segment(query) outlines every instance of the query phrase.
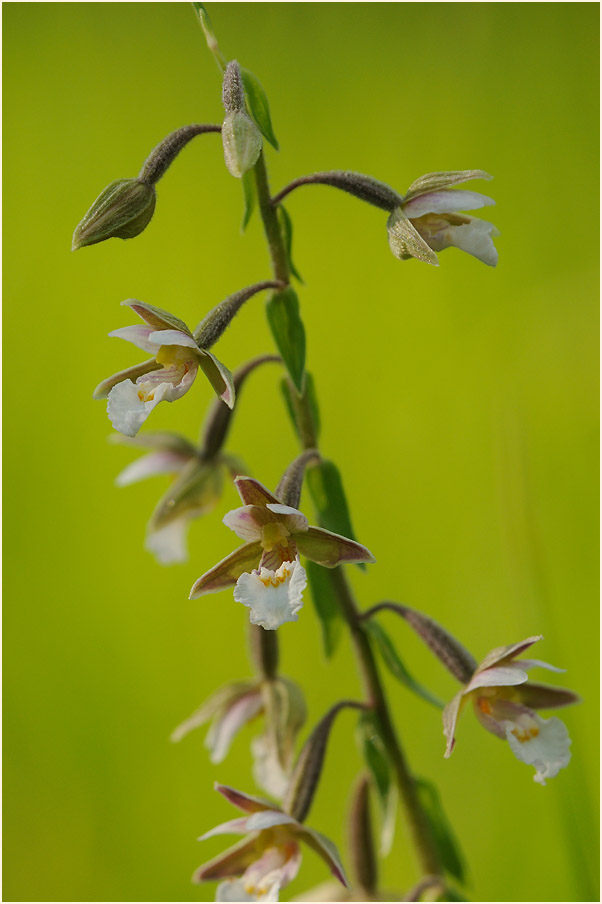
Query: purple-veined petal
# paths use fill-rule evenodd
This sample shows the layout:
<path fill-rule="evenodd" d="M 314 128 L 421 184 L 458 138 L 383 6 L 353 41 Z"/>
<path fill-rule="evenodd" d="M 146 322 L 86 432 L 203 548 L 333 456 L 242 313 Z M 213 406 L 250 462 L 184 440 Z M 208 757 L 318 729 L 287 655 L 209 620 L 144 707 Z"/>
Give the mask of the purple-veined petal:
<path fill-rule="evenodd" d="M 522 721 L 515 723 L 506 723 L 506 736 L 512 750 L 516 757 L 522 761 L 535 767 L 534 781 L 545 786 L 547 779 L 556 776 L 559 770 L 567 766 L 571 758 L 570 746 L 571 742 L 567 729 L 563 722 L 556 717 L 546 720 L 533 713 Z"/>
<path fill-rule="evenodd" d="M 209 830 L 197 838 L 199 842 L 215 836 L 225 834 L 247 834 L 249 830 L 247 827 L 247 822 L 250 817 L 246 816 L 233 819 L 218 825 Z"/>
<path fill-rule="evenodd" d="M 214 789 L 228 800 L 232 804 L 239 809 L 248 813 L 254 813 L 267 810 L 272 811 L 278 811 L 279 808 L 272 803 L 261 798 L 247 794 L 231 787 L 216 783 L 215 782 Z"/>
<path fill-rule="evenodd" d="M 229 750 L 236 733 L 248 722 L 252 720 L 261 710 L 263 706 L 262 696 L 258 691 L 239 698 L 228 707 L 221 718 L 216 720 L 205 741 L 205 745 L 210 751 L 211 762 L 215 764 L 222 762 Z"/>
<path fill-rule="evenodd" d="M 176 345 L 193 349 L 198 353 L 200 353 L 198 346 L 193 337 L 181 330 L 167 329 L 158 331 L 151 331 L 149 337 L 149 342 L 152 347 L 156 348 L 162 346 Z"/>
<path fill-rule="evenodd" d="M 189 456 L 166 450 L 149 453 L 130 463 L 115 479 L 115 484 L 121 487 L 129 485 L 152 476 L 177 472 L 188 462 Z"/>
<path fill-rule="evenodd" d="M 368 549 L 355 541 L 351 540 L 318 527 L 310 527 L 307 531 L 295 534 L 295 543 L 300 553 L 316 563 L 332 568 L 342 563 L 374 562 L 375 559 Z"/>
<path fill-rule="evenodd" d="M 234 592 L 234 599 L 250 609 L 250 622 L 259 625 L 267 630 L 274 630 L 286 622 L 298 620 L 298 612 L 303 605 L 302 594 L 308 582 L 305 571 L 297 559 L 295 562 L 284 562 L 276 572 L 262 568 L 260 572 L 244 573 L 239 577 Z"/>
<path fill-rule="evenodd" d="M 439 265 L 438 257 L 434 251 L 420 234 L 401 208 L 396 208 L 388 218 L 387 226 L 389 245 L 394 256 L 402 260 L 415 258 L 435 266 Z"/>
<path fill-rule="evenodd" d="M 223 523 L 235 533 L 240 538 L 249 542 L 257 540 L 261 540 L 263 527 L 268 520 L 265 516 L 265 507 L 254 505 L 245 505 L 229 512 L 223 518 Z"/>
<path fill-rule="evenodd" d="M 169 383 L 159 383 L 154 390 L 152 398 L 144 402 L 139 395 L 139 384 L 134 384 L 129 380 L 125 380 L 112 388 L 108 395 L 107 410 L 108 417 L 116 430 L 129 436 L 134 436 L 138 431 L 156 405 L 173 392 L 173 385 Z"/>
<path fill-rule="evenodd" d="M 565 673 L 566 669 L 556 667 L 544 661 L 535 659 L 521 659 L 513 661 L 518 665 L 525 670 L 533 668 L 542 668 L 557 673 Z"/>
<path fill-rule="evenodd" d="M 496 648 L 487 654 L 487 655 L 479 664 L 477 668 L 477 672 L 484 670 L 500 663 L 504 660 L 514 658 L 540 640 L 543 639 L 543 635 L 536 635 L 527 638 L 523 641 L 509 645 Z"/>
<path fill-rule="evenodd" d="M 155 331 L 159 330 L 174 329 L 186 333 L 190 336 L 190 331 L 186 324 L 174 315 L 162 309 L 136 299 L 128 299 L 120 303 L 124 306 L 128 306 Z"/>
<path fill-rule="evenodd" d="M 455 185 L 468 181 L 476 179 L 490 180 L 494 177 L 482 170 L 466 170 L 462 171 L 443 171 L 431 173 L 422 176 L 411 184 L 405 196 L 405 200 L 408 201 L 413 197 L 429 192 L 432 192 L 450 188 Z"/>
<path fill-rule="evenodd" d="M 245 544 L 227 556 L 215 566 L 199 578 L 192 587 L 189 599 L 194 599 L 204 594 L 216 592 L 235 585 L 240 576 L 256 567 L 260 560 L 262 549 L 259 542 Z"/>
<path fill-rule="evenodd" d="M 253 836 L 249 839 L 244 839 L 197 869 L 193 876 L 193 882 L 198 883 L 205 881 L 232 877 L 242 875 L 246 869 L 260 854 L 257 842 L 257 836 Z"/>
<path fill-rule="evenodd" d="M 321 857 L 326 862 L 334 876 L 340 881 L 343 886 L 350 887 L 337 849 L 334 843 L 317 831 L 303 826 L 299 833 L 299 837 Z"/>
<path fill-rule="evenodd" d="M 269 550 L 263 549 L 261 559 L 257 571 L 264 569 L 271 572 L 276 572 L 284 562 L 294 561 L 297 557 L 296 547 L 294 547 L 290 545 L 276 545 Z"/>
<path fill-rule="evenodd" d="M 97 386 L 93 393 L 93 399 L 105 399 L 113 387 L 122 382 L 127 380 L 134 381 L 139 377 L 161 368 L 161 365 L 157 363 L 154 357 L 139 364 L 116 373 L 103 381 Z"/>
<path fill-rule="evenodd" d="M 278 810 L 266 810 L 254 813 L 246 818 L 248 831 L 262 830 L 276 826 L 285 825 L 292 825 L 297 827 L 301 824 L 290 815 Z"/>
<path fill-rule="evenodd" d="M 495 667 L 489 668 L 481 672 L 477 671 L 465 688 L 465 694 L 478 688 L 512 686 L 522 684 L 526 682 L 528 678 L 527 674 L 519 666 L 515 666 L 512 662 L 507 664 Z"/>
<path fill-rule="evenodd" d="M 128 326 L 111 331 L 108 335 L 110 337 L 121 338 L 133 344 L 137 347 L 147 352 L 156 353 L 156 346 L 151 342 L 149 338 L 152 333 L 152 329 L 147 326 L 137 325 L 132 326 Z"/>
<path fill-rule="evenodd" d="M 477 209 L 487 206 L 495 205 L 495 201 L 487 196 L 476 192 L 461 190 L 443 190 L 419 195 L 403 204 L 403 210 L 407 217 L 413 219 L 428 213 L 452 213 L 458 211 L 468 211 Z"/>
<path fill-rule="evenodd" d="M 301 531 L 306 531 L 309 527 L 309 523 L 306 517 L 298 510 L 290 506 L 279 503 L 267 503 L 266 508 L 275 514 L 279 515 L 282 522 L 292 534 Z"/>
<path fill-rule="evenodd" d="M 451 225 L 445 233 L 446 242 L 470 254 L 489 266 L 495 267 L 498 261 L 498 253 L 492 240 L 492 236 L 498 235 L 499 231 L 494 225 L 483 220 L 471 217 L 469 223 L 458 225 Z"/>
<path fill-rule="evenodd" d="M 455 731 L 457 720 L 466 701 L 464 690 L 460 690 L 455 696 L 446 706 L 443 711 L 443 728 L 447 743 L 444 755 L 446 758 L 450 756 L 455 744 Z"/>
<path fill-rule="evenodd" d="M 168 565 L 182 563 L 188 561 L 187 535 L 190 519 L 182 515 L 159 527 L 153 528 L 148 530 L 145 541 L 145 548 L 154 555 L 160 565 Z"/>
<path fill-rule="evenodd" d="M 520 700 L 523 705 L 531 709 L 547 709 L 558 708 L 580 702 L 580 696 L 568 689 L 528 682 L 519 688 Z"/>
<path fill-rule="evenodd" d="M 201 350 L 199 361 L 199 365 L 207 377 L 218 397 L 222 399 L 229 408 L 233 409 L 235 401 L 235 388 L 231 372 L 210 352 L 206 350 Z"/>
<path fill-rule="evenodd" d="M 235 479 L 234 483 L 243 503 L 251 505 L 267 505 L 267 503 L 278 504 L 279 501 L 265 486 L 255 479 L 247 476 L 240 476 Z"/>

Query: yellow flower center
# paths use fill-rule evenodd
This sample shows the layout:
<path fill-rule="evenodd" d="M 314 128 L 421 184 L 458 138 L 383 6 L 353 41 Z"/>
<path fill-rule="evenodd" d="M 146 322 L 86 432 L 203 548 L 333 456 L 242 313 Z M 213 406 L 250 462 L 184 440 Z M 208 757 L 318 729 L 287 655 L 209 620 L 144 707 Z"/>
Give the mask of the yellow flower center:
<path fill-rule="evenodd" d="M 286 545 L 287 541 L 291 534 L 281 522 L 268 522 L 263 528 L 261 545 L 267 552 L 271 551 L 274 547 Z"/>
<path fill-rule="evenodd" d="M 278 572 L 273 572 L 265 576 L 259 576 L 259 580 L 263 583 L 265 587 L 270 587 L 268 586 L 276 587 L 285 582 L 292 572 L 285 566 L 278 570 Z"/>

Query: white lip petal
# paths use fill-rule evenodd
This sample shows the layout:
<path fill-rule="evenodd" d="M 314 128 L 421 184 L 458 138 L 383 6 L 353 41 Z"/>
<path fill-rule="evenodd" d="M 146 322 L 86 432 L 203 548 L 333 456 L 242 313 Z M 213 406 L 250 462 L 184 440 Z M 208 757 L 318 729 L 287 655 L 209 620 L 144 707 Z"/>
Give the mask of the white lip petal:
<path fill-rule="evenodd" d="M 298 559 L 294 562 L 284 562 L 276 572 L 264 568 L 250 573 L 244 573 L 239 577 L 234 592 L 234 599 L 251 609 L 250 621 L 268 630 L 274 630 L 286 622 L 298 620 L 297 614 L 303 604 L 302 595 L 307 583 L 306 574 Z"/>
<path fill-rule="evenodd" d="M 273 900 L 277 901 L 279 898 L 271 898 L 264 896 L 260 898 L 253 894 L 249 894 L 245 889 L 243 881 L 239 879 L 234 880 L 226 880 L 219 885 L 216 891 L 216 902 L 254 902 L 260 900 L 268 901 Z"/>
<path fill-rule="evenodd" d="M 188 524 L 188 518 L 182 517 L 171 521 L 164 526 L 147 534 L 145 542 L 145 548 L 152 553 L 160 564 L 167 565 L 186 562 L 188 558 L 187 544 L 186 539 Z"/>
<path fill-rule="evenodd" d="M 496 205 L 494 200 L 480 193 L 463 190 L 441 190 L 418 196 L 402 205 L 405 215 L 411 219 L 419 217 L 429 213 L 449 213 L 474 210 L 487 206 Z"/>
<path fill-rule="evenodd" d="M 499 235 L 498 231 L 494 225 L 478 218 L 471 218 L 470 223 L 456 226 L 451 226 L 445 232 L 445 237 L 448 243 L 474 256 L 489 266 L 496 266 L 498 259 L 498 254 L 492 240 L 492 235 Z"/>
<path fill-rule="evenodd" d="M 567 729 L 563 722 L 555 717 L 545 720 L 533 712 L 527 717 L 528 725 L 523 725 L 519 722 L 506 722 L 505 727 L 507 739 L 515 756 L 522 761 L 535 767 L 534 782 L 546 785 L 546 779 L 556 776 L 560 769 L 567 766 L 571 758 L 570 746 L 571 742 Z"/>
<path fill-rule="evenodd" d="M 134 437 L 153 409 L 173 388 L 172 383 L 159 383 L 154 391 L 153 399 L 145 402 L 139 397 L 139 387 L 129 380 L 124 380 L 112 388 L 108 396 L 107 405 L 107 414 L 114 428 L 125 435 Z"/>

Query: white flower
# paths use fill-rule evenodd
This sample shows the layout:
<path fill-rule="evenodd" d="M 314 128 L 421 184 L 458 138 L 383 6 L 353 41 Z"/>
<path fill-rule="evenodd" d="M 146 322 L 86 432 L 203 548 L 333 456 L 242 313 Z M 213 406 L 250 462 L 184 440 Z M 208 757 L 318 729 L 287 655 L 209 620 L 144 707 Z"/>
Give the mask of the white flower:
<path fill-rule="evenodd" d="M 250 622 L 259 625 L 268 630 L 273 630 L 286 622 L 298 620 L 298 612 L 303 605 L 302 594 L 307 584 L 306 574 L 297 557 L 293 562 L 284 562 L 275 572 L 263 567 L 251 573 L 244 573 L 239 577 L 234 592 L 234 599 L 251 609 Z"/>

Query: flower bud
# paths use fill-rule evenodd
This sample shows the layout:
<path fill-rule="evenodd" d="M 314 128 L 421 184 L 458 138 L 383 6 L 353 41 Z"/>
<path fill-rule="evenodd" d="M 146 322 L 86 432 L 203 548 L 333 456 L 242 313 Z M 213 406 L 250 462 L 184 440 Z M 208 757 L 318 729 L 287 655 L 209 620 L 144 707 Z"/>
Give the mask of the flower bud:
<path fill-rule="evenodd" d="M 155 208 L 156 196 L 154 187 L 139 179 L 131 178 L 114 181 L 103 190 L 76 228 L 73 236 L 72 251 L 84 246 L 91 245 L 115 237 L 126 239 L 135 237 L 143 231 L 151 220 Z"/>
<path fill-rule="evenodd" d="M 234 111 L 227 114 L 222 127 L 222 135 L 226 167 L 234 177 L 240 178 L 255 165 L 262 148 L 262 140 L 260 131 L 247 113 L 240 111 Z"/>
<path fill-rule="evenodd" d="M 349 823 L 349 843 L 351 858 L 354 866 L 355 878 L 361 889 L 367 892 L 373 892 L 377 885 L 377 862 L 374 848 L 369 796 L 369 781 L 366 775 L 361 775 L 353 794 Z"/>

